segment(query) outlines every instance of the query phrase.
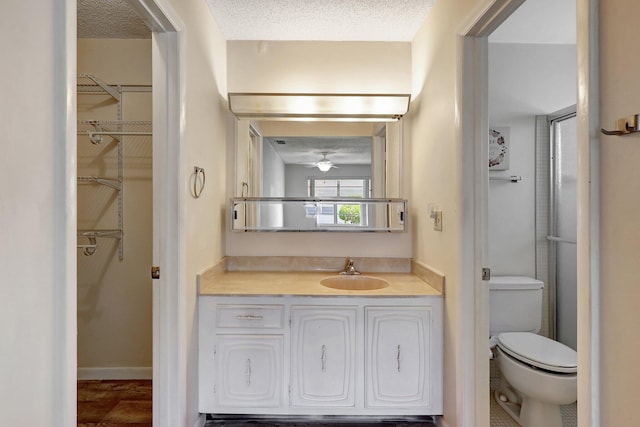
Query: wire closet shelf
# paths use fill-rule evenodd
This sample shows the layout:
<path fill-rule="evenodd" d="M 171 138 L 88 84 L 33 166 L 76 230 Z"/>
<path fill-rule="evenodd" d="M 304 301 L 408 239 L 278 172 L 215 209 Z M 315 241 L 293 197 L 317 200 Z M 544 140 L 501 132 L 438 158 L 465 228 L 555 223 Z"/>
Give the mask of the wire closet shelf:
<path fill-rule="evenodd" d="M 98 246 L 97 239 L 101 238 L 118 239 L 119 260 L 124 260 L 123 247 L 124 228 L 123 167 L 123 143 L 150 141 L 152 134 L 152 121 L 132 121 L 122 120 L 122 92 L 127 91 L 148 92 L 151 87 L 141 86 L 125 87 L 121 85 L 114 85 L 108 84 L 92 74 L 77 74 L 77 95 L 103 95 L 114 100 L 117 106 L 116 120 L 78 120 L 77 127 L 77 133 L 79 137 L 87 137 L 89 142 L 95 145 L 110 144 L 116 144 L 117 166 L 117 177 L 109 176 L 81 175 L 77 177 L 78 185 L 99 185 L 108 187 L 117 192 L 117 213 L 118 221 L 117 228 L 105 229 L 78 230 L 77 235 L 78 240 L 77 248 L 83 251 L 84 255 L 90 256 L 96 252 Z"/>

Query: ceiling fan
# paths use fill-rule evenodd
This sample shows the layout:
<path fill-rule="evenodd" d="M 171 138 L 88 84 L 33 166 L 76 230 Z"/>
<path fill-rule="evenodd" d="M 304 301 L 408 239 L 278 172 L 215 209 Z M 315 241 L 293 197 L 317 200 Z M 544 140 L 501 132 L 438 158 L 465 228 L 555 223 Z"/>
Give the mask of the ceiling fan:
<path fill-rule="evenodd" d="M 317 167 L 320 171 L 325 172 L 329 171 L 332 168 L 339 168 L 333 164 L 327 157 L 328 153 L 324 152 L 326 153 L 321 153 L 322 155 L 322 159 L 316 162 L 310 164 L 308 167 Z"/>

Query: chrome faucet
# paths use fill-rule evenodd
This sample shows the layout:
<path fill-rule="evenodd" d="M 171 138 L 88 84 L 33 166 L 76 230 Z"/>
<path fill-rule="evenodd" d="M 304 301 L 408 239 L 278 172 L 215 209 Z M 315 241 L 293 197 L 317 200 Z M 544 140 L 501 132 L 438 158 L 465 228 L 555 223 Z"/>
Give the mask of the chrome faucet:
<path fill-rule="evenodd" d="M 343 275 L 359 275 L 360 273 L 355 268 L 353 259 L 349 258 L 347 258 L 344 271 L 342 271 L 338 274 Z"/>

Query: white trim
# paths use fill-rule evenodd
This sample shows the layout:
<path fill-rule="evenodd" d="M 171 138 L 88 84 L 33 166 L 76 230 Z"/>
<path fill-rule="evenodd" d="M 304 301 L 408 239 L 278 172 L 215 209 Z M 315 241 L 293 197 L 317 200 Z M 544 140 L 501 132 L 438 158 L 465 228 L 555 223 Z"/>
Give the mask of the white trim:
<path fill-rule="evenodd" d="M 600 324 L 599 307 L 600 303 L 599 216 L 599 194 L 600 190 L 599 153 L 600 132 L 599 127 L 599 41 L 598 20 L 599 0 L 577 0 L 577 50 L 578 96 L 577 107 L 578 129 L 578 230 L 577 241 L 578 283 L 582 284 L 578 289 L 578 363 L 580 367 L 578 371 L 578 427 L 601 427 L 600 404 Z"/>
<path fill-rule="evenodd" d="M 153 264 L 161 267 L 160 280 L 154 280 L 153 293 L 153 427 L 184 427 L 186 420 L 187 371 L 185 313 L 185 227 L 184 222 L 185 188 L 181 185 L 184 131 L 181 119 L 185 110 L 183 73 L 184 55 L 183 36 L 184 26 L 167 0 L 134 0 L 134 5 L 143 20 L 152 28 L 153 122 L 153 213 Z"/>
<path fill-rule="evenodd" d="M 77 205 L 76 201 L 77 179 L 77 109 L 76 97 L 77 49 L 76 0 L 66 0 L 52 7 L 56 12 L 53 31 L 56 61 L 54 65 L 53 86 L 55 93 L 55 119 L 56 129 L 52 130 L 55 171 L 55 189 L 60 192 L 55 195 L 55 239 L 52 246 L 54 255 L 55 275 L 53 282 L 56 288 L 54 293 L 56 300 L 53 305 L 54 314 L 53 367 L 54 412 L 51 424 L 57 426 L 75 426 L 77 422 L 77 380 L 76 376 L 77 356 L 77 257 L 76 253 L 77 235 Z"/>
<path fill-rule="evenodd" d="M 100 367 L 96 368 L 77 368 L 77 376 L 78 380 L 122 380 L 145 379 L 152 379 L 152 375 L 153 371 L 152 367 Z"/>
<path fill-rule="evenodd" d="M 456 362 L 460 372 L 456 386 L 459 391 L 458 397 L 461 401 L 457 408 L 459 425 L 465 427 L 489 427 L 489 404 L 487 397 L 489 386 L 489 363 L 487 352 L 489 331 L 488 286 L 481 279 L 481 272 L 488 259 L 488 169 L 487 165 L 488 151 L 486 140 L 488 129 L 488 35 L 493 31 L 522 4 L 524 0 L 495 0 L 481 3 L 470 15 L 469 19 L 460 26 L 458 44 L 460 76 L 456 82 L 460 115 L 460 124 L 457 128 L 462 149 L 461 204 L 461 251 L 460 255 L 462 294 L 460 305 L 459 358 Z"/>

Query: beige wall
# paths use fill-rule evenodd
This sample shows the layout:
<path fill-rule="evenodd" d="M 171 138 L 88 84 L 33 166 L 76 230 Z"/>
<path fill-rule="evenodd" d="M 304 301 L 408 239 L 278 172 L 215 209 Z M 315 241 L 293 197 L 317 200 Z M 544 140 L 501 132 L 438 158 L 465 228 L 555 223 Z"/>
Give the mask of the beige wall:
<path fill-rule="evenodd" d="M 184 322 L 176 326 L 186 339 L 177 350 L 180 360 L 185 363 L 178 368 L 186 374 L 186 384 L 175 384 L 176 397 L 181 399 L 185 406 L 184 426 L 193 427 L 200 417 L 197 410 L 197 321 L 196 304 L 197 298 L 196 275 L 220 261 L 224 255 L 224 221 L 227 204 L 226 187 L 227 154 L 226 149 L 227 115 L 226 90 L 226 43 L 205 2 L 199 1 L 168 0 L 185 28 L 179 34 L 179 46 L 181 63 L 180 78 L 182 89 L 182 151 L 180 183 L 185 199 L 181 201 L 181 213 L 186 235 L 182 281 L 184 300 L 177 303 Z M 196 165 L 206 170 L 206 186 L 200 198 L 196 199 L 191 196 L 189 187 L 190 177 Z"/>
<path fill-rule="evenodd" d="M 633 425 L 638 423 L 638 407 L 637 389 L 640 382 L 640 365 L 637 360 L 640 349 L 640 315 L 638 310 L 640 266 L 638 259 L 640 251 L 640 223 L 637 218 L 640 205 L 640 133 L 621 137 L 600 135 L 600 155 L 600 297 L 601 341 L 599 346 L 601 359 L 600 370 L 601 426 Z M 614 127 L 616 119 L 640 112 L 640 88 L 637 83 L 640 72 L 640 59 L 635 55 L 629 55 L 626 46 L 629 40 L 639 40 L 640 32 L 636 19 L 640 12 L 640 3 L 634 1 L 616 0 L 600 1 L 600 125 L 608 129 Z"/>
<path fill-rule="evenodd" d="M 411 51 L 410 44 L 405 42 L 315 42 L 293 41 L 228 41 L 228 80 L 229 92 L 288 93 L 292 92 L 311 93 L 388 93 L 403 94 L 410 93 L 411 85 Z"/>
<path fill-rule="evenodd" d="M 475 426 L 471 389 L 474 374 L 466 372 L 463 360 L 472 343 L 473 331 L 466 330 L 461 318 L 466 314 L 462 311 L 463 299 L 468 303 L 470 284 L 463 282 L 463 236 L 462 231 L 465 201 L 463 190 L 463 149 L 461 137 L 462 127 L 460 120 L 462 112 L 462 41 L 458 34 L 473 16 L 479 16 L 482 9 L 492 2 L 481 0 L 437 1 L 412 43 L 413 100 L 405 127 L 405 154 L 409 172 L 407 189 L 413 233 L 413 258 L 443 273 L 446 277 L 446 294 L 444 316 L 444 421 L 448 427 Z M 429 217 L 430 204 L 443 211 L 443 232 L 433 231 L 433 222 Z"/>
<path fill-rule="evenodd" d="M 152 338 L 151 281 L 149 273 L 152 250 L 152 138 L 127 136 L 123 138 L 124 258 L 121 262 L 118 257 L 118 242 L 113 239 L 98 239 L 97 252 L 87 257 L 78 249 L 78 359 L 79 377 L 96 377 L 101 378 L 150 376 L 152 363 Z M 78 73 L 91 73 L 111 85 L 151 85 L 151 40 L 93 39 L 79 39 L 78 44 Z M 78 229 L 106 229 L 117 228 L 117 193 L 113 189 L 98 185 L 81 185 L 78 189 Z M 93 145 L 86 135 L 78 135 L 78 176 L 117 177 L 117 144 L 107 136 L 101 145 Z M 78 120 L 117 120 L 117 103 L 108 96 L 78 95 Z M 123 92 L 121 105 L 123 121 L 152 120 L 151 92 L 143 93 Z M 87 244 L 87 240 L 80 239 L 79 244 Z"/>

